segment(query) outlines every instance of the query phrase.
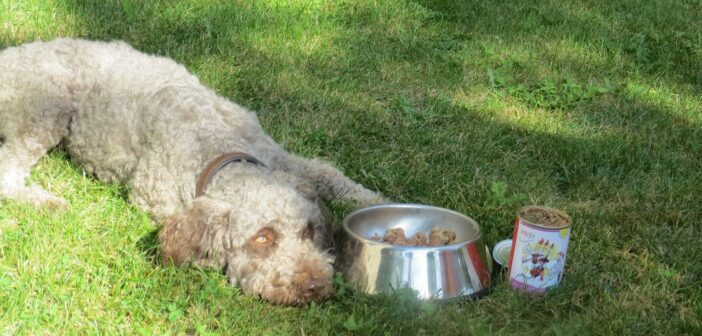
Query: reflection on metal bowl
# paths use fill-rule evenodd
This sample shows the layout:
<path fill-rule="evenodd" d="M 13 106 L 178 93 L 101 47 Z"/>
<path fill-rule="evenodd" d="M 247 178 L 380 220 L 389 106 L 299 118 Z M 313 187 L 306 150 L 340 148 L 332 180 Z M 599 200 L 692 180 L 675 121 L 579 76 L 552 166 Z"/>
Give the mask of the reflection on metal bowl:
<path fill-rule="evenodd" d="M 438 207 L 413 204 L 390 204 L 370 207 L 353 212 L 344 219 L 342 248 L 337 259 L 337 266 L 351 285 L 357 290 L 368 294 L 389 293 L 398 288 L 412 288 L 420 299 L 447 299 L 465 296 L 476 297 L 485 294 L 489 288 L 491 281 L 492 260 L 486 245 L 483 243 L 479 226 L 475 220 L 459 213 Z M 428 233 L 434 228 L 453 230 L 457 234 L 455 243 L 443 246 L 400 246 L 372 240 L 373 235 L 383 237 L 386 231 L 398 227 L 402 228 L 407 236 L 412 236 L 418 232 Z"/>

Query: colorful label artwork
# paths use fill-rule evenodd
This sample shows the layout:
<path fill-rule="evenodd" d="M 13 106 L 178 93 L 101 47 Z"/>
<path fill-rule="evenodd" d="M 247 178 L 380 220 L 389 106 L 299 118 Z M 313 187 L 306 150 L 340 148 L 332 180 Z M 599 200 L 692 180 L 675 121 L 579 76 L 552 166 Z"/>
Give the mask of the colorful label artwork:
<path fill-rule="evenodd" d="M 519 223 L 519 227 L 514 244 L 514 254 L 510 268 L 511 287 L 532 292 L 543 292 L 549 287 L 557 285 L 561 280 L 565 264 L 567 248 L 570 235 L 570 228 L 549 230 L 541 229 Z"/>

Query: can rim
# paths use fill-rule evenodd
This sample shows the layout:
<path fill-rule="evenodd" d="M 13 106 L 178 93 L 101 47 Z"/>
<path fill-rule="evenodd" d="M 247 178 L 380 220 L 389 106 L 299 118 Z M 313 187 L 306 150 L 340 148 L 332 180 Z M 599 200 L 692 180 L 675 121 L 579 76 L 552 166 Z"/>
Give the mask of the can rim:
<path fill-rule="evenodd" d="M 566 229 L 572 227 L 572 218 L 566 213 L 558 209 L 544 206 L 527 206 L 522 208 L 517 212 L 517 216 L 523 223 L 548 230 L 561 230 Z M 555 213 L 567 221 L 567 225 L 563 226 L 549 226 L 541 224 L 531 222 L 527 220 L 522 215 L 529 210 L 544 210 Z"/>
<path fill-rule="evenodd" d="M 506 268 L 509 268 L 509 260 L 511 252 L 512 244 L 513 243 L 512 239 L 504 239 L 506 240 L 499 241 L 493 248 L 492 254 L 495 261 L 500 265 Z M 506 254 L 507 259 L 502 261 L 500 257 L 504 254 L 498 252 L 504 250 L 507 249 L 508 251 L 507 256 Z"/>

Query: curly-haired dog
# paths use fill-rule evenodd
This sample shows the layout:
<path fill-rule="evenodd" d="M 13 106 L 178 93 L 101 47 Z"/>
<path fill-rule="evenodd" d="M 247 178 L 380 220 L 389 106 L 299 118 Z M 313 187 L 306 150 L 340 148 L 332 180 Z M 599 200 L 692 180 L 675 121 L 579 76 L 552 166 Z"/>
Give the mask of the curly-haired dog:
<path fill-rule="evenodd" d="M 364 205 L 382 202 L 382 197 L 354 182 L 326 162 L 304 159 L 287 153 L 264 132 L 255 114 L 219 96 L 205 87 L 182 66 L 169 59 L 140 53 L 123 42 L 96 42 L 72 39 L 60 39 L 49 42 L 37 42 L 5 49 L 0 54 L 0 197 L 41 205 L 62 206 L 67 202 L 35 185 L 26 186 L 25 180 L 34 164 L 53 147 L 60 145 L 67 149 L 73 161 L 101 180 L 122 183 L 128 186 L 132 202 L 162 223 L 159 235 L 163 259 L 178 264 L 193 263 L 223 268 L 232 284 L 238 284 L 244 293 L 257 295 L 276 303 L 291 304 L 308 302 L 331 294 L 332 256 L 327 252 L 329 237 L 320 199 L 339 197 Z"/>

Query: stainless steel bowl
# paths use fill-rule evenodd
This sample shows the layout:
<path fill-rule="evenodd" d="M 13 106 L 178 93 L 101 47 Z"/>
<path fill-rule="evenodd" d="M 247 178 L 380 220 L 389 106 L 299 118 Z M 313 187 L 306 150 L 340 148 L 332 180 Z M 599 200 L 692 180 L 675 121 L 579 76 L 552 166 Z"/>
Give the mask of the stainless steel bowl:
<path fill-rule="evenodd" d="M 413 204 L 389 204 L 364 208 L 350 214 L 343 221 L 344 236 L 340 253 L 337 259 L 337 266 L 350 284 L 357 290 L 371 294 L 391 292 L 396 289 L 409 287 L 414 290 L 420 299 L 447 299 L 465 296 L 475 297 L 484 294 L 489 288 L 491 281 L 492 260 L 487 246 L 483 243 L 478 223 L 471 218 L 453 211 L 437 207 Z M 407 236 L 412 236 L 418 232 L 430 232 L 432 228 L 450 229 L 456 233 L 456 243 L 444 246 L 424 247 L 397 246 L 369 239 L 376 234 L 382 238 L 387 230 L 401 226 Z"/>

